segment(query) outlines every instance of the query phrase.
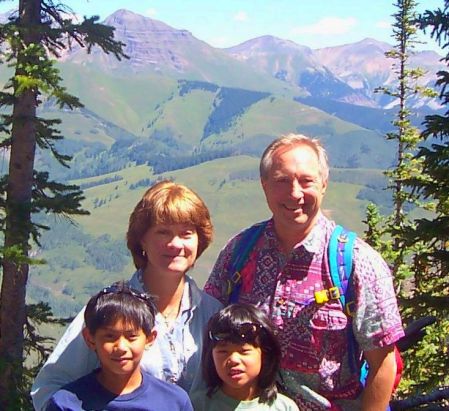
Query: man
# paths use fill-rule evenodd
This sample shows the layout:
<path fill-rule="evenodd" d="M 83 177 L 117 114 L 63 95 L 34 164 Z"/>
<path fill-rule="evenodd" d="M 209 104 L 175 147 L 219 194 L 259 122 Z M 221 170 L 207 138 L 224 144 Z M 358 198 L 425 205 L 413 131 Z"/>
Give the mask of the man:
<path fill-rule="evenodd" d="M 295 399 L 300 409 L 311 410 L 332 409 L 385 411 L 388 405 L 396 372 L 396 365 L 393 345 L 403 334 L 390 271 L 378 253 L 357 237 L 354 247 L 352 279 L 355 297 L 355 306 L 352 323 L 355 338 L 369 365 L 369 374 L 363 393 L 355 370 L 349 366 L 351 353 L 348 349 L 347 325 L 348 319 L 337 298 L 321 305 L 314 300 L 314 292 L 329 289 L 332 285 L 329 272 L 328 243 L 335 224 L 322 214 L 321 205 L 327 187 L 329 170 L 326 153 L 319 141 L 300 135 L 289 134 L 274 141 L 266 149 L 260 162 L 260 178 L 268 205 L 273 214 L 249 255 L 247 264 L 241 271 L 242 280 L 239 301 L 257 304 L 269 313 L 278 330 L 282 349 L 281 373 L 280 378 L 288 394 Z M 232 252 L 244 234 L 244 231 L 229 241 L 220 254 L 210 277 L 205 286 L 206 291 L 226 304 L 229 299 L 229 280 L 234 274 L 231 268 Z"/>

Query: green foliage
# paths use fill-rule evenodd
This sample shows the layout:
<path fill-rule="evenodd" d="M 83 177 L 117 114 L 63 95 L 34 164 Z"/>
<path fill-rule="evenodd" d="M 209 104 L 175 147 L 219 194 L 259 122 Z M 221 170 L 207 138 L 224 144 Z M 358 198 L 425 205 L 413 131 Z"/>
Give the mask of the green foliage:
<path fill-rule="evenodd" d="M 87 263 L 92 265 L 97 269 L 112 272 L 122 272 L 128 260 L 128 256 L 127 253 L 119 252 L 126 249 L 123 241 L 113 241 L 109 235 L 106 234 L 101 236 L 88 245 L 86 249 L 87 253 Z"/>
<path fill-rule="evenodd" d="M 384 254 L 385 247 L 387 243 L 381 239 L 384 233 L 383 229 L 380 226 L 382 219 L 377 206 L 372 203 L 368 203 L 366 210 L 366 220 L 362 221 L 368 226 L 364 232 L 364 237 L 367 243 L 380 252 Z"/>
<path fill-rule="evenodd" d="M 96 44 L 106 53 L 112 53 L 118 58 L 125 57 L 122 51 L 123 44 L 113 40 L 113 28 L 96 23 L 99 17 L 85 18 L 79 25 L 73 22 L 66 6 L 49 0 L 19 0 L 17 13 L 5 24 L 0 25 L 0 54 L 14 72 L 0 95 L 0 107 L 4 108 L 0 117 L 2 139 L 1 148 L 10 150 L 9 173 L 0 179 L 0 203 L 1 213 L 0 228 L 3 233 L 2 261 L 3 269 L 1 289 L 0 322 L 0 357 L 3 361 L 0 371 L 0 409 L 28 409 L 28 386 L 37 368 L 23 368 L 23 358 L 32 352 L 37 353 L 37 367 L 48 354 L 48 338 L 39 335 L 35 326 L 42 323 L 54 323 L 49 306 L 44 303 L 25 307 L 25 297 L 29 266 L 34 261 L 30 257 L 31 239 L 38 244 L 41 231 L 49 228 L 33 220 L 33 216 L 44 213 L 66 216 L 88 214 L 80 207 L 84 196 L 76 185 L 67 185 L 50 180 L 48 172 L 34 170 L 36 150 L 49 150 L 61 165 L 67 167 L 71 157 L 58 152 L 55 143 L 63 138 L 56 127 L 61 123 L 59 119 L 45 119 L 37 117 L 37 109 L 45 100 L 60 108 L 73 109 L 83 107 L 77 97 L 70 95 L 61 83 L 62 79 L 52 57 L 57 55 L 73 41 L 90 50 Z"/>
<path fill-rule="evenodd" d="M 191 81 L 181 80 L 177 83 L 179 83 L 179 95 L 182 96 L 192 91 L 193 90 L 202 90 L 209 91 L 215 93 L 219 88 L 220 87 L 215 84 L 201 81 Z"/>
<path fill-rule="evenodd" d="M 172 170 L 183 169 L 199 164 L 219 158 L 226 158 L 235 155 L 235 149 L 229 148 L 225 148 L 223 149 L 209 150 L 191 155 L 180 155 L 175 157 L 171 156 L 164 157 L 160 156 L 154 156 L 148 163 L 148 165 L 152 166 L 155 174 L 160 174 L 160 173 Z"/>
<path fill-rule="evenodd" d="M 425 342 L 410 358 L 414 385 L 425 389 L 437 385 L 449 383 L 447 371 L 449 367 L 448 342 L 449 294 L 449 187 L 448 183 L 449 167 L 449 111 L 443 115 L 427 115 L 424 125 L 423 137 L 434 142 L 429 145 L 421 147 L 416 157 L 417 161 L 422 161 L 422 172 L 413 176 L 407 181 L 407 185 L 419 199 L 423 201 L 428 209 L 433 210 L 432 218 L 423 218 L 417 219 L 414 226 L 409 229 L 408 240 L 411 245 L 421 244 L 419 251 L 415 254 L 413 262 L 416 268 L 412 298 L 405 307 L 404 313 L 409 317 L 414 318 L 421 315 L 432 314 L 438 318 L 438 323 L 429 332 Z M 443 9 L 427 11 L 420 17 L 420 27 L 426 31 L 446 50 L 449 45 L 449 1 L 445 0 Z M 438 73 L 437 87 L 439 85 L 441 103 L 447 108 L 449 101 L 449 71 L 443 70 Z M 444 57 L 444 61 L 449 67 L 449 53 Z"/>
<path fill-rule="evenodd" d="M 242 114 L 246 108 L 269 95 L 269 93 L 222 87 L 218 92 L 213 103 L 213 110 L 204 129 L 203 136 L 203 140 L 212 134 L 217 134 L 228 129 L 232 124 L 236 117 Z"/>
<path fill-rule="evenodd" d="M 426 315 L 435 315 L 440 321 L 428 330 L 424 341 L 405 354 L 406 365 L 399 395 L 419 390 L 428 390 L 442 382 L 447 383 L 444 378 L 448 367 L 446 334 L 449 303 L 448 267 L 440 258 L 447 254 L 449 226 L 445 221 L 448 209 L 441 205 L 441 192 L 448 192 L 448 152 L 441 146 L 419 147 L 426 137 L 446 134 L 440 121 L 444 117 L 435 115 L 426 117 L 426 129 L 422 134 L 411 122 L 411 111 L 407 105 L 408 99 L 416 94 L 426 97 L 435 97 L 435 91 L 422 88 L 418 83 L 424 72 L 418 68 L 412 69 L 408 68 L 409 58 L 415 45 L 418 26 L 417 16 L 415 11 L 417 3 L 412 0 L 397 0 L 395 4 L 398 11 L 394 14 L 393 37 L 396 42 L 393 50 L 385 54 L 394 61 L 394 71 L 397 77 L 397 86 L 390 88 L 383 87 L 378 90 L 400 101 L 397 115 L 392 123 L 395 130 L 385 136 L 396 143 L 396 165 L 385 173 L 389 180 L 388 188 L 392 190 L 393 212 L 384 218 L 373 205 L 368 206 L 366 222 L 368 226 L 366 233 L 367 239 L 393 267 L 394 281 L 397 288 L 402 316 L 405 324 Z M 407 212 L 410 204 L 433 212 L 436 217 L 432 222 L 425 218 L 413 220 Z M 446 84 L 440 71 L 439 85 Z M 427 24 L 432 13 L 426 12 Z M 444 105 L 449 101 L 443 99 Z"/>
<path fill-rule="evenodd" d="M 410 224 L 406 212 L 407 204 L 416 204 L 416 199 L 412 192 L 405 187 L 405 183 L 410 177 L 421 173 L 421 161 L 414 156 L 418 145 L 422 140 L 419 130 L 411 124 L 411 111 L 407 105 L 409 99 L 417 95 L 430 96 L 436 94 L 431 90 L 425 89 L 418 83 L 425 73 L 419 68 L 409 68 L 409 59 L 417 42 L 416 37 L 417 28 L 416 15 L 417 2 L 413 0 L 398 0 L 394 3 L 398 11 L 394 14 L 393 33 L 392 37 L 395 41 L 394 48 L 386 53 L 387 57 L 393 60 L 393 70 L 397 79 L 397 84 L 393 87 L 381 87 L 377 90 L 398 100 L 399 106 L 393 124 L 395 131 L 386 134 L 386 138 L 395 142 L 396 146 L 396 159 L 394 168 L 386 171 L 386 175 L 389 179 L 388 188 L 392 190 L 393 212 L 388 218 L 386 234 L 391 235 L 394 258 L 391 262 L 393 263 L 393 273 L 395 277 L 411 253 L 404 245 L 404 231 Z"/>

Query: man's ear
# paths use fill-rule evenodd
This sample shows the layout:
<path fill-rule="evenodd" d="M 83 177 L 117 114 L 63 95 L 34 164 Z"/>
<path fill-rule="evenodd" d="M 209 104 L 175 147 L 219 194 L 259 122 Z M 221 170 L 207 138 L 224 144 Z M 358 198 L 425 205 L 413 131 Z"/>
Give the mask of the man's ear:
<path fill-rule="evenodd" d="M 264 192 L 265 192 L 267 183 L 267 180 L 263 178 L 260 178 L 260 183 Z"/>
<path fill-rule="evenodd" d="M 147 335 L 146 340 L 145 349 L 147 349 L 151 346 L 152 346 L 157 336 L 157 332 L 153 327 L 153 329 L 149 335 Z"/>
<path fill-rule="evenodd" d="M 94 339 L 91 333 L 90 332 L 87 328 L 88 327 L 84 327 L 82 331 L 82 334 L 87 346 L 92 350 L 95 351 L 96 348 L 95 345 Z"/>
<path fill-rule="evenodd" d="M 327 180 L 323 182 L 322 187 L 321 194 L 324 195 L 326 191 L 328 184 L 328 180 Z"/>

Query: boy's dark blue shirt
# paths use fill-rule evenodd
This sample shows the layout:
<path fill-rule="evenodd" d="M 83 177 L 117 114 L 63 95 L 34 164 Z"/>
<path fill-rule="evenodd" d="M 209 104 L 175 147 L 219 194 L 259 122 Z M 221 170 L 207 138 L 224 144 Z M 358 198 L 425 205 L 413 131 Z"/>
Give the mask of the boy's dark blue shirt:
<path fill-rule="evenodd" d="M 95 410 L 120 411 L 127 410 L 140 411 L 194 411 L 187 393 L 184 390 L 177 386 L 158 379 L 142 371 L 142 383 L 137 389 L 130 393 L 121 395 L 115 394 L 105 389 L 97 380 L 96 375 L 99 370 L 96 370 L 91 373 L 63 387 L 53 395 L 47 404 L 46 411 L 59 411 L 63 410 L 68 411 L 91 411 Z"/>

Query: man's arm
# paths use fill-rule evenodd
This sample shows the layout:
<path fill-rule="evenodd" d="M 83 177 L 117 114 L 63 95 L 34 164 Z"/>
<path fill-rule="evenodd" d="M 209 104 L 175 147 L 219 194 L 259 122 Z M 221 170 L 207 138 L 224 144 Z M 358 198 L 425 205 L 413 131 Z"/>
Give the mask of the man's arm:
<path fill-rule="evenodd" d="M 220 252 L 208 279 L 204 286 L 204 291 L 218 300 L 224 305 L 226 306 L 228 303 L 229 296 L 227 292 L 227 287 L 229 276 L 228 270 L 229 262 L 232 257 L 232 251 L 235 244 L 235 240 L 231 239 Z"/>
<path fill-rule="evenodd" d="M 396 365 L 395 354 L 393 344 L 388 346 L 364 352 L 364 356 L 368 363 L 369 367 L 369 371 L 367 380 L 362 399 L 362 411 L 386 411 L 390 399 L 396 374 Z"/>

